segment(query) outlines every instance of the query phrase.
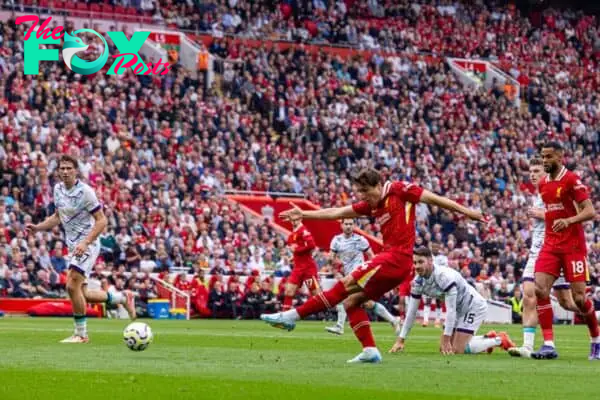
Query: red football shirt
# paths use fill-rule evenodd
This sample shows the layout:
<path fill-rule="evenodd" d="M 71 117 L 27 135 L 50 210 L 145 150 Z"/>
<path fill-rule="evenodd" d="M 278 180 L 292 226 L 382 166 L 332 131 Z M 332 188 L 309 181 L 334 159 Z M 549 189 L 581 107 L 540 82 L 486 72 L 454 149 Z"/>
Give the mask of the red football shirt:
<path fill-rule="evenodd" d="M 315 249 L 316 245 L 311 233 L 306 228 L 304 225 L 300 225 L 300 227 L 290 234 L 287 240 L 287 244 L 290 245 L 296 244 L 296 248 L 293 255 L 293 260 L 294 268 L 312 267 L 316 264 L 312 257 L 312 251 Z"/>
<path fill-rule="evenodd" d="M 415 213 L 415 205 L 420 202 L 420 199 L 423 192 L 422 188 L 412 183 L 397 181 L 393 182 L 387 181 L 384 185 L 381 199 L 376 208 L 371 208 L 367 202 L 363 201 L 353 204 L 352 206 L 355 212 L 359 214 L 374 217 L 379 225 L 382 233 L 384 246 L 384 251 L 393 251 L 403 253 L 409 255 L 413 255 L 416 233 L 415 222 L 416 218 Z"/>
<path fill-rule="evenodd" d="M 582 234 L 582 228 L 581 224 L 573 224 L 563 230 L 555 233 L 552 228 L 555 220 L 569 218 L 574 216 L 578 213 L 575 205 L 589 199 L 588 189 L 576 174 L 568 170 L 563 166 L 560 172 L 553 181 L 548 175 L 540 180 L 539 187 L 539 191 L 545 205 L 545 237 L 543 249 L 547 251 L 564 253 L 579 252 L 586 252 L 586 247 L 585 238 Z"/>

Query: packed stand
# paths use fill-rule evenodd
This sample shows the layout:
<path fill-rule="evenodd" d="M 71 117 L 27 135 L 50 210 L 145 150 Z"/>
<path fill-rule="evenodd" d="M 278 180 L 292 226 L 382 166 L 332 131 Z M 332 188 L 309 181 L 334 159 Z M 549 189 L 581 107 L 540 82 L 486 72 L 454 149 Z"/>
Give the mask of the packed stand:
<path fill-rule="evenodd" d="M 419 244 L 440 243 L 452 266 L 458 269 L 489 298 L 503 299 L 513 291 L 525 263 L 529 241 L 529 222 L 525 213 L 533 189 L 527 178 L 526 161 L 536 150 L 536 144 L 550 136 L 570 144 L 570 160 L 598 200 L 598 119 L 600 108 L 599 99 L 586 95 L 584 80 L 563 87 L 548 79 L 540 83 L 548 94 L 538 94 L 533 83 L 528 94 L 530 110 L 514 110 L 499 91 L 466 93 L 442 63 L 428 64 L 422 59 L 372 57 L 347 62 L 325 53 L 311 55 L 299 49 L 280 53 L 276 50 L 239 48 L 218 39 L 210 49 L 232 60 L 245 61 L 227 65 L 221 86 L 205 88 L 203 82 L 175 66 L 166 77 L 109 77 L 102 75 L 75 77 L 60 63 L 46 63 L 38 80 L 22 75 L 21 33 L 8 23 L 2 23 L 2 81 L 0 172 L 2 182 L 0 270 L 4 272 L 0 289 L 9 295 L 25 294 L 27 298 L 43 294 L 37 281 L 45 281 L 59 296 L 64 288 L 64 249 L 59 230 L 33 238 L 18 238 L 26 221 L 38 221 L 52 212 L 51 188 L 54 183 L 57 155 L 66 151 L 79 157 L 83 176 L 93 185 L 105 207 L 110 227 L 102 237 L 103 253 L 94 277 L 104 287 L 133 288 L 145 299 L 156 297 L 157 289 L 147 275 L 153 271 L 193 271 L 202 285 L 176 279 L 172 281 L 202 300 L 195 308 L 201 315 L 252 317 L 264 306 L 277 307 L 277 300 L 261 303 L 254 300 L 270 292 L 275 299 L 274 279 L 256 282 L 254 270 L 285 277 L 289 270 L 289 251 L 269 223 L 250 220 L 223 196 L 225 189 L 242 189 L 301 192 L 320 206 L 341 205 L 351 200 L 350 173 L 359 166 L 375 166 L 391 177 L 412 180 L 473 207 L 480 206 L 497 217 L 497 223 L 484 233 L 478 227 L 433 208 L 417 207 Z M 598 223 L 586 225 L 594 283 L 598 285 L 599 251 Z M 551 104 L 550 92 L 570 100 L 569 107 Z M 363 219 L 362 228 L 379 237 L 378 226 Z M 332 270 L 320 251 L 316 256 L 322 271 Z M 564 125 L 573 118 L 580 119 L 573 130 Z M 206 271 L 216 278 L 206 282 Z"/>

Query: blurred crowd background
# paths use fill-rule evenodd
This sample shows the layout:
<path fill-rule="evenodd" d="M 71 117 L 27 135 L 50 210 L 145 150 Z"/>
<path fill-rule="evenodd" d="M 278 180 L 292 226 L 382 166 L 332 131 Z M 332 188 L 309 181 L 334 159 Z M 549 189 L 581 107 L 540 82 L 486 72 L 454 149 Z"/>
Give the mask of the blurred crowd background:
<path fill-rule="evenodd" d="M 525 216 L 535 190 L 528 177 L 528 162 L 545 139 L 559 140 L 566 148 L 566 164 L 589 186 L 596 209 L 600 211 L 600 35 L 597 15 L 566 9 L 523 9 L 498 1 L 390 1 L 376 0 L 250 1 L 122 0 L 106 5 L 127 7 L 167 26 L 211 33 L 213 41 L 207 50 L 226 62 L 212 85 L 175 64 L 166 76 L 76 75 L 61 62 L 43 62 L 38 76 L 23 75 L 23 26 L 0 20 L 0 296 L 21 297 L 65 297 L 66 250 L 61 229 L 25 237 L 24 224 L 39 221 L 54 212 L 52 188 L 57 181 L 57 158 L 65 152 L 79 157 L 82 178 L 95 188 L 110 223 L 101 237 L 102 253 L 90 281 L 109 290 L 135 289 L 143 303 L 159 295 L 149 273 L 157 273 L 197 297 L 206 297 L 207 315 L 251 318 L 263 309 L 277 309 L 280 284 L 291 271 L 291 252 L 269 219 L 254 220 L 225 196 L 233 189 L 301 194 L 320 207 L 346 205 L 354 200 L 349 178 L 356 169 L 367 166 L 379 169 L 389 179 L 408 180 L 496 217 L 488 230 L 433 207 L 417 206 L 418 245 L 439 244 L 451 267 L 456 268 L 487 298 L 508 302 L 519 283 L 529 250 L 531 221 Z M 463 88 L 442 58 L 446 56 L 482 58 L 493 61 L 521 84 L 522 106 L 514 107 L 500 85 L 490 90 Z M 586 225 L 592 293 L 600 310 L 600 233 L 598 220 Z M 296 45 L 284 52 L 272 46 L 244 47 L 229 40 L 232 34 L 249 38 L 296 41 Z M 347 46 L 374 51 L 345 58 L 325 51 L 309 52 L 304 43 Z M 313 254 L 323 276 L 337 276 L 325 247 Z M 366 218 L 357 222 L 367 234 L 380 237 L 378 224 Z M 398 302 L 396 292 L 382 300 L 392 310 Z M 2 2 L 5 8 L 25 6 L 11 0 Z M 182 279 L 181 271 L 193 275 L 193 280 Z M 297 302 L 305 301 L 306 292 L 298 294 Z M 87 51 L 93 59 L 96 46 Z"/>

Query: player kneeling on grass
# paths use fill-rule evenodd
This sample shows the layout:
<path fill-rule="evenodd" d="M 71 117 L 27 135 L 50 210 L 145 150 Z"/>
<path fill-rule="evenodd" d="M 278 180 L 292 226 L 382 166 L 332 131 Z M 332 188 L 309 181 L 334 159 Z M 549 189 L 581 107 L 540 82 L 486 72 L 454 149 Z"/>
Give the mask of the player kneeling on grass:
<path fill-rule="evenodd" d="M 493 331 L 484 336 L 474 336 L 487 314 L 487 302 L 457 271 L 448 267 L 434 265 L 431 251 L 427 248 L 422 247 L 415 250 L 413 260 L 417 277 L 412 281 L 411 294 L 406 319 L 399 337 L 389 353 L 395 353 L 404 349 L 406 339 L 414 322 L 422 295 L 440 299 L 444 297 L 447 313 L 444 330 L 439 350 L 445 355 L 454 354 L 473 354 L 492 351 L 496 347 L 502 347 L 505 351 L 514 346 L 507 334 L 503 332 L 497 334 Z"/>
<path fill-rule="evenodd" d="M 298 218 L 327 220 L 355 218 L 362 215 L 374 218 L 380 226 L 383 240 L 383 251 L 345 277 L 330 289 L 310 298 L 298 308 L 275 314 L 262 314 L 261 319 L 274 327 L 290 331 L 295 329 L 296 322 L 308 316 L 331 308 L 343 301 L 353 332 L 362 345 L 362 352 L 347 362 L 352 363 L 379 363 L 382 359 L 371 330 L 369 318 L 362 305 L 369 300 L 377 300 L 412 276 L 413 266 L 413 252 L 416 235 L 416 205 L 421 202 L 433 205 L 465 215 L 474 220 L 485 222 L 489 220 L 480 211 L 468 209 L 454 201 L 437 195 L 409 182 L 393 181 L 384 181 L 380 173 L 372 169 L 364 169 L 357 174 L 354 181 L 360 201 L 348 206 L 305 211 L 295 207 L 280 214 L 280 218 L 290 221 Z"/>
<path fill-rule="evenodd" d="M 33 233 L 49 230 L 61 224 L 64 230 L 67 246 L 69 250 L 69 268 L 66 287 L 72 304 L 75 327 L 75 332 L 71 337 L 64 339 L 61 343 L 87 343 L 86 303 L 96 303 L 124 304 L 131 318 L 135 319 L 136 315 L 133 292 L 129 291 L 121 293 L 113 293 L 97 290 L 88 290 L 85 277 L 92 271 L 100 251 L 100 243 L 98 237 L 106 227 L 107 221 L 93 188 L 77 179 L 78 163 L 76 159 L 67 155 L 62 155 L 58 166 L 60 182 L 55 185 L 54 192 L 55 213 L 39 224 L 27 224 L 26 231 Z"/>

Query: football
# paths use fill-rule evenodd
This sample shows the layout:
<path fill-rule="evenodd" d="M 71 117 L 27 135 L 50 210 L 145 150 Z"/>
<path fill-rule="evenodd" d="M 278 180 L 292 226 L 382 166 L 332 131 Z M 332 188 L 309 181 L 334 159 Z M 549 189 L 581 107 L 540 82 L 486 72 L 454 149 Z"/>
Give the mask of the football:
<path fill-rule="evenodd" d="M 151 329 L 146 323 L 138 322 L 133 322 L 124 329 L 123 336 L 124 341 L 128 348 L 134 351 L 143 351 L 152 343 L 153 339 L 153 334 Z"/>

